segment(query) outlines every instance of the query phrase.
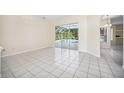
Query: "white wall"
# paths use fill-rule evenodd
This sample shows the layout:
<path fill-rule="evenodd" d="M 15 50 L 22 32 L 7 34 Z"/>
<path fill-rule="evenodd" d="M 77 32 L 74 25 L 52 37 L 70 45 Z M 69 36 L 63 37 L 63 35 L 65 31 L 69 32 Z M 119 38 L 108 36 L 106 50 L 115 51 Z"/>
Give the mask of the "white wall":
<path fill-rule="evenodd" d="M 99 57 L 100 55 L 100 30 L 99 32 L 100 28 L 100 16 L 87 16 L 87 50 L 89 53 Z"/>
<path fill-rule="evenodd" d="M 51 28 L 52 30 L 51 23 L 46 20 L 44 20 L 36 16 L 0 16 L 1 22 L 2 22 L 0 28 L 1 26 L 0 31 L 0 46 L 2 46 L 6 50 L 3 54 L 3 56 L 10 55 L 11 55 L 25 51 L 31 50 L 39 48 L 43 48 L 51 46 L 52 42 L 51 44 L 51 37 L 52 37 L 50 33 L 51 33 Z"/>
<path fill-rule="evenodd" d="M 1 36 L 2 24 L 2 20 L 0 16 L 0 78 L 1 76 L 1 50 L 2 52 L 1 43 Z"/>
<path fill-rule="evenodd" d="M 99 34 L 100 30 L 99 32 L 100 28 L 100 18 L 102 17 L 98 16 L 85 16 L 81 15 L 83 16 L 70 16 L 63 18 L 60 20 L 56 20 L 54 23 L 54 27 L 58 25 L 60 25 L 72 23 L 79 23 L 79 51 L 83 52 L 87 52 L 98 57 L 100 56 L 100 32 Z M 53 29 L 54 31 L 55 34 L 55 29 Z"/>
<path fill-rule="evenodd" d="M 4 48 L 0 47 L 0 78 L 1 76 L 1 54 L 3 49 Z"/>
<path fill-rule="evenodd" d="M 0 47 L 0 78 L 1 76 L 1 54 L 2 50 L 1 46 Z M 2 21 L 0 16 L 0 33 L 2 29 Z M 1 45 L 1 32 L 0 34 L 0 45 Z"/>
<path fill-rule="evenodd" d="M 2 34 L 1 34 L 3 26 L 2 28 L 2 17 L 0 17 L 0 44 L 1 46 L 1 41 L 2 37 L 1 39 L 2 35 L 1 37 Z"/>
<path fill-rule="evenodd" d="M 124 37 L 123 39 L 123 70 L 124 68 Z M 124 15 L 123 17 L 123 38 L 124 36 Z"/>
<path fill-rule="evenodd" d="M 99 36 L 100 38 L 99 31 L 99 25 L 100 17 L 98 16 L 87 16 L 83 15 L 81 16 L 67 16 L 60 19 L 55 20 L 51 22 L 47 21 L 48 20 L 43 20 L 39 17 L 35 16 L 0 16 L 0 19 L 2 23 L 1 25 L 0 32 L 0 37 L 1 43 L 0 41 L 0 46 L 4 47 L 6 50 L 3 55 L 11 55 L 17 53 L 18 53 L 29 50 L 33 50 L 33 49 L 49 47 L 54 46 L 55 36 L 55 27 L 56 25 L 60 25 L 72 23 L 79 23 L 79 51 L 83 52 L 87 52 L 94 55 L 99 57 L 100 55 L 100 47 Z"/>

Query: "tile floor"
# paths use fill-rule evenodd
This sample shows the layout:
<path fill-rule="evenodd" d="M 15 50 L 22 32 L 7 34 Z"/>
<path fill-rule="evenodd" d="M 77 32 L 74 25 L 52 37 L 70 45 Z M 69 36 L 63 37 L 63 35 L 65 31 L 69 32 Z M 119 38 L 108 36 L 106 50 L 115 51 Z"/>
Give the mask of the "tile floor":
<path fill-rule="evenodd" d="M 81 53 L 75 50 L 62 49 L 58 48 L 45 48 L 47 49 L 43 49 L 35 51 L 25 53 L 13 56 L 2 58 L 2 77 L 5 78 L 123 78 L 124 76 L 124 71 L 122 68 L 122 66 L 117 64 L 111 55 L 108 49 L 101 49 L 101 57 L 99 58 L 96 57 L 86 53 Z"/>

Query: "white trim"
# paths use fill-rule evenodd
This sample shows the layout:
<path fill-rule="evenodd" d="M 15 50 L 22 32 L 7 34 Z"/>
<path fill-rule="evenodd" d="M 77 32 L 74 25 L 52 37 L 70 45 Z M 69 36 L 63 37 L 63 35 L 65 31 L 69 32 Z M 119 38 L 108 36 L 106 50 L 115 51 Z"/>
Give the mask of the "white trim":
<path fill-rule="evenodd" d="M 2 56 L 3 59 L 3 57 L 14 56 L 15 55 L 24 53 L 33 51 L 41 49 L 48 48 L 52 47 L 53 46 L 48 46 L 46 47 L 41 47 L 33 49 L 30 49 L 18 52 L 9 54 Z M 101 56 L 99 55 L 97 55 L 85 50 L 78 50 L 79 52 L 83 52 L 88 53 L 94 56 L 99 57 Z"/>
<path fill-rule="evenodd" d="M 50 46 L 46 46 L 48 47 L 41 47 L 33 49 L 30 49 L 18 52 L 9 54 L 2 56 L 3 59 L 3 57 L 14 56 L 15 55 L 24 53 L 33 51 L 46 48 L 50 48 Z"/>
<path fill-rule="evenodd" d="M 100 55 L 97 55 L 88 51 L 84 50 L 79 50 L 79 52 L 84 52 L 92 55 L 98 57 L 100 57 Z"/>
<path fill-rule="evenodd" d="M 124 68 L 124 37 L 123 39 L 123 70 Z M 123 16 L 123 38 L 124 36 L 124 14 Z"/>
<path fill-rule="evenodd" d="M 0 78 L 1 76 L 1 53 L 3 49 L 4 48 L 0 47 Z"/>
<path fill-rule="evenodd" d="M 86 53 L 88 51 L 84 50 L 77 50 L 80 52 L 85 52 Z"/>
<path fill-rule="evenodd" d="M 122 67 L 124 70 L 124 65 Z"/>
<path fill-rule="evenodd" d="M 0 51 L 1 51 L 5 48 L 0 47 Z"/>
<path fill-rule="evenodd" d="M 101 56 L 99 55 L 97 55 L 88 51 L 86 52 L 94 56 L 99 57 Z"/>

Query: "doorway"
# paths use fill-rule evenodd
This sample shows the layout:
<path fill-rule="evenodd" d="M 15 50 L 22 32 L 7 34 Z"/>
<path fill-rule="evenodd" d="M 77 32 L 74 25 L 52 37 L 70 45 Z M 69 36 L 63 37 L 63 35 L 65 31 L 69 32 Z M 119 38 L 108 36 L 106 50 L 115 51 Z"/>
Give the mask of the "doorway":
<path fill-rule="evenodd" d="M 122 67 L 123 63 L 123 24 L 112 24 L 112 26 L 102 27 L 100 29 L 100 49 L 102 53 L 101 54 L 104 52 L 104 55 L 108 54 L 109 56 L 107 57 L 112 58 L 113 62 L 114 63 L 119 66 Z"/>
<path fill-rule="evenodd" d="M 74 50 L 78 50 L 78 46 L 79 40 L 78 42 L 79 37 L 78 36 L 79 24 L 77 23 L 74 23 L 70 24 L 66 24 L 59 26 L 55 26 L 55 47 L 57 48 L 61 48 Z"/>

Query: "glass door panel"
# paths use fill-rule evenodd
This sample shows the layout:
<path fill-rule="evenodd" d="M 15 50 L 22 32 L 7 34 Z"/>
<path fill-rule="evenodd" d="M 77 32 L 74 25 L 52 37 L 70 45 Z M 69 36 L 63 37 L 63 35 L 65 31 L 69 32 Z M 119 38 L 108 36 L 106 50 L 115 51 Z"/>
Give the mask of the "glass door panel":
<path fill-rule="evenodd" d="M 78 48 L 78 29 L 79 25 L 77 24 L 67 24 L 60 26 L 56 26 L 55 28 L 56 32 L 55 47 L 59 48 L 70 49 L 77 50 Z"/>

